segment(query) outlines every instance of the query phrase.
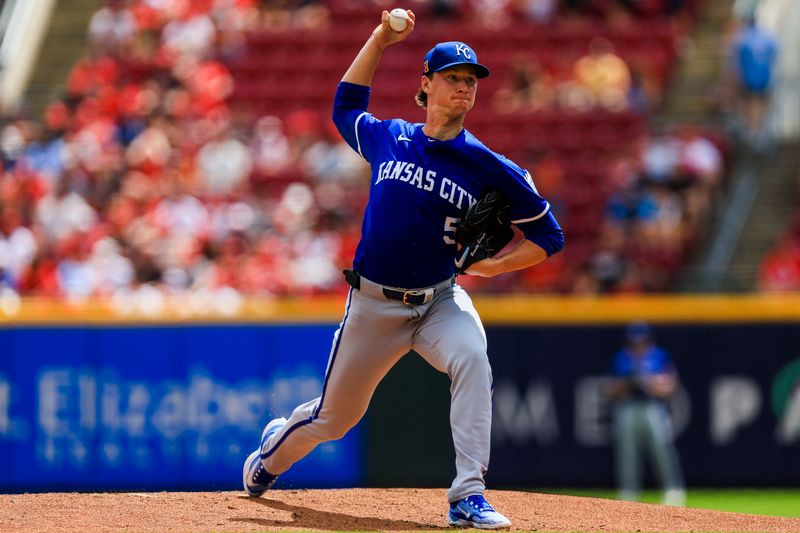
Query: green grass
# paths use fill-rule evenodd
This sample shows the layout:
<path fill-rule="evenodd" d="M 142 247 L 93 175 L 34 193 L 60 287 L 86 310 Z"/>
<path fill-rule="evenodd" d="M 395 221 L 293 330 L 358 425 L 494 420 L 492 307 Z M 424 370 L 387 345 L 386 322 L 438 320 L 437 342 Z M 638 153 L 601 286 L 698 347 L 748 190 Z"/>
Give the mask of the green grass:
<path fill-rule="evenodd" d="M 791 517 L 800 517 L 800 489 L 688 489 L 686 508 L 699 508 L 752 514 Z M 536 489 L 537 492 L 583 496 L 612 499 L 616 499 L 616 491 L 612 490 L 552 489 Z M 651 503 L 660 503 L 662 494 L 658 491 L 645 491 L 640 501 Z"/>

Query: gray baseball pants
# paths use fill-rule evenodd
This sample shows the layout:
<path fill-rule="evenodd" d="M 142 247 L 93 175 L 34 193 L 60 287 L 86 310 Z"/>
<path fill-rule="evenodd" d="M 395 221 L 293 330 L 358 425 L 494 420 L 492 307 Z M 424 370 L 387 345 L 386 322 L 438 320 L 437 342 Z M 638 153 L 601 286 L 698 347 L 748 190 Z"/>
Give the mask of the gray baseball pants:
<path fill-rule="evenodd" d="M 347 300 L 345 316 L 334 337 L 321 396 L 296 408 L 285 425 L 262 449 L 262 461 L 267 471 L 274 475 L 283 473 L 320 443 L 340 438 L 361 419 L 379 382 L 399 359 L 411 350 L 417 351 L 432 367 L 449 375 L 451 382 L 450 421 L 456 456 L 456 477 L 447 493 L 450 502 L 475 494 L 482 494 L 485 488 L 484 475 L 488 467 L 490 451 L 492 376 L 488 357 L 485 331 L 469 296 L 459 285 L 451 285 L 449 280 L 438 285 L 432 300 L 422 305 L 409 305 L 385 297 L 381 286 L 362 277 L 360 289 L 351 289 Z"/>
<path fill-rule="evenodd" d="M 643 474 L 642 469 L 644 451 L 652 461 L 656 475 L 664 490 L 684 490 L 684 484 L 679 461 L 674 445 L 671 419 L 666 407 L 657 400 L 643 399 L 625 401 L 616 406 L 614 416 L 616 447 L 616 466 L 619 489 L 623 499 L 634 499 L 641 491 Z"/>

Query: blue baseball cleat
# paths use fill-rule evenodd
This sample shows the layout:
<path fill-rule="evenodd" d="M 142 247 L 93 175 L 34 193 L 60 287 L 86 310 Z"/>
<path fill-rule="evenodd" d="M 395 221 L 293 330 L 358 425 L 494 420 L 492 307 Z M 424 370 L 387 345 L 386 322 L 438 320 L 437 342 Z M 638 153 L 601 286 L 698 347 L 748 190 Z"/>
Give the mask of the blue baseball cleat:
<path fill-rule="evenodd" d="M 264 467 L 261 458 L 261 453 L 264 446 L 288 421 L 284 418 L 276 418 L 269 422 L 264 429 L 262 433 L 261 444 L 258 449 L 251 453 L 246 460 L 243 467 L 243 484 L 247 496 L 256 497 L 260 496 L 274 485 L 278 476 L 268 473 Z"/>
<path fill-rule="evenodd" d="M 450 503 L 450 509 L 448 515 L 448 521 L 451 526 L 464 527 L 472 527 L 480 529 L 498 529 L 509 528 L 511 524 L 510 520 L 503 515 L 496 511 L 482 495 L 472 495 L 456 502 Z"/>

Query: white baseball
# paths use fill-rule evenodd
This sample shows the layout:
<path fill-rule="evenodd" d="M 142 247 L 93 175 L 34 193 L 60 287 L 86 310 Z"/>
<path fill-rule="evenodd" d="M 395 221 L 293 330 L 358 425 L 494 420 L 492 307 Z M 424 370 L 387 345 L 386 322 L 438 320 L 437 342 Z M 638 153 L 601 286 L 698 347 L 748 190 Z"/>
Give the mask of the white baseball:
<path fill-rule="evenodd" d="M 394 8 L 389 14 L 388 22 L 390 27 L 397 32 L 402 32 L 407 28 L 408 24 L 407 11 L 401 8 Z"/>

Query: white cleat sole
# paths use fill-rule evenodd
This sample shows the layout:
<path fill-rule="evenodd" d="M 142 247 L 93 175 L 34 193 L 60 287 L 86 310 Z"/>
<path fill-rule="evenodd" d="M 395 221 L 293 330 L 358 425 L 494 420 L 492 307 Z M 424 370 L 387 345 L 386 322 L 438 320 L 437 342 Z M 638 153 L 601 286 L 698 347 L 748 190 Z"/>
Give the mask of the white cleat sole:
<path fill-rule="evenodd" d="M 277 475 L 268 486 L 263 487 L 259 485 L 257 490 L 254 490 L 248 486 L 248 478 L 252 475 L 251 466 L 255 461 L 256 457 L 260 458 L 267 434 L 277 426 L 283 426 L 288 421 L 284 418 L 276 418 L 266 425 L 262 433 L 261 440 L 261 444 L 258 449 L 251 453 L 246 460 L 243 467 L 243 487 L 246 494 L 251 497 L 258 497 L 262 495 L 273 486 Z"/>
<path fill-rule="evenodd" d="M 454 521 L 448 520 L 448 522 L 451 527 L 473 528 L 490 530 L 505 529 L 509 529 L 511 526 L 511 522 L 503 522 L 495 524 L 483 524 L 477 523 L 470 521 L 461 519 Z"/>
<path fill-rule="evenodd" d="M 254 491 L 250 489 L 247 482 L 249 473 L 249 466 L 257 456 L 260 457 L 260 448 L 251 453 L 248 457 L 244 464 L 243 471 L 243 484 L 244 490 L 247 495 L 251 497 L 258 497 L 262 495 L 266 490 L 262 490 Z"/>

